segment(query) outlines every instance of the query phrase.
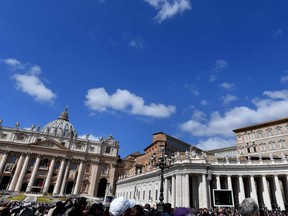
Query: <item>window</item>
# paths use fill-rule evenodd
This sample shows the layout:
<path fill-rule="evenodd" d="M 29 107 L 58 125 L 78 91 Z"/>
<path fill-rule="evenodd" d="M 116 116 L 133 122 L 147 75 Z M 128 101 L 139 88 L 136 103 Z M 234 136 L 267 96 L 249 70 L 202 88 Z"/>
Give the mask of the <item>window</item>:
<path fill-rule="evenodd" d="M 270 141 L 269 143 L 271 151 L 273 149 L 275 149 L 275 142 L 274 141 Z"/>
<path fill-rule="evenodd" d="M 250 138 L 251 140 L 255 139 L 255 135 L 254 132 L 250 134 Z"/>
<path fill-rule="evenodd" d="M 276 127 L 277 135 L 281 135 L 282 133 L 282 127 L 280 126 L 278 127 Z"/>
<path fill-rule="evenodd" d="M 143 191 L 143 200 L 145 200 L 145 191 Z"/>
<path fill-rule="evenodd" d="M 55 169 L 58 170 L 59 170 L 60 166 L 60 161 L 56 161 L 55 165 Z"/>
<path fill-rule="evenodd" d="M 249 140 L 249 138 L 248 134 L 245 134 L 244 136 L 244 140 L 247 141 Z"/>
<path fill-rule="evenodd" d="M 279 140 L 280 149 L 281 148 L 286 148 L 286 144 L 284 139 L 283 139 Z"/>
<path fill-rule="evenodd" d="M 95 147 L 92 147 L 91 145 L 90 150 L 92 152 L 96 151 L 95 150 Z"/>
<path fill-rule="evenodd" d="M 149 201 L 152 200 L 151 194 L 151 190 L 149 190 Z"/>
<path fill-rule="evenodd" d="M 31 159 L 29 163 L 29 167 L 33 167 L 35 163 L 36 159 L 35 158 L 31 158 Z"/>
<path fill-rule="evenodd" d="M 272 136 L 273 135 L 272 130 L 270 127 L 268 130 L 267 128 L 267 136 Z"/>
<path fill-rule="evenodd" d="M 262 130 L 259 130 L 258 133 L 258 138 L 263 138 L 263 134 Z"/>
<path fill-rule="evenodd" d="M 17 134 L 16 136 L 16 140 L 19 141 L 24 141 L 25 139 L 25 135 L 23 134 Z"/>
<path fill-rule="evenodd" d="M 77 168 L 77 164 L 74 162 L 73 162 L 70 167 L 72 171 L 73 170 L 76 170 Z"/>
<path fill-rule="evenodd" d="M 109 166 L 107 165 L 102 165 L 101 171 L 101 175 L 108 175 L 109 171 Z"/>
<path fill-rule="evenodd" d="M 1 134 L 1 139 L 6 139 L 7 135 L 8 134 Z"/>
<path fill-rule="evenodd" d="M 260 143 L 259 146 L 260 151 L 265 151 L 266 150 L 265 143 Z"/>
<path fill-rule="evenodd" d="M 111 153 L 111 147 L 107 146 L 106 145 L 105 152 L 107 154 Z"/>
<path fill-rule="evenodd" d="M 83 146 L 81 142 L 79 142 L 75 144 L 75 149 L 77 149 L 81 150 Z"/>
<path fill-rule="evenodd" d="M 237 137 L 238 142 L 242 142 L 242 137 L 243 136 L 239 135 Z"/>
<path fill-rule="evenodd" d="M 156 190 L 155 193 L 155 200 L 158 200 L 158 190 Z"/>

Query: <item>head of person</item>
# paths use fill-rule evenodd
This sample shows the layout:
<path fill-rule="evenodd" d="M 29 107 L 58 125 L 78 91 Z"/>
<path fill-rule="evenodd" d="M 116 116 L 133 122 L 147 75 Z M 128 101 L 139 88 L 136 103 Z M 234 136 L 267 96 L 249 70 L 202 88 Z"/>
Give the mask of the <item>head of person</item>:
<path fill-rule="evenodd" d="M 243 200 L 239 207 L 239 212 L 241 215 L 242 216 L 257 216 L 259 212 L 259 207 L 256 201 L 252 198 L 247 198 Z"/>
<path fill-rule="evenodd" d="M 178 207 L 180 208 L 176 208 L 174 211 L 173 215 L 176 216 L 192 216 L 192 213 L 190 209 L 188 208 L 182 207 Z"/>
<path fill-rule="evenodd" d="M 151 204 L 145 204 L 144 209 L 148 210 L 149 212 L 151 208 L 150 205 Z"/>
<path fill-rule="evenodd" d="M 132 209 L 130 208 L 132 208 L 136 205 L 136 201 L 133 199 L 127 199 L 123 197 L 118 197 L 113 200 L 110 205 L 109 212 L 110 213 L 114 216 L 131 215 L 126 213 Z"/>

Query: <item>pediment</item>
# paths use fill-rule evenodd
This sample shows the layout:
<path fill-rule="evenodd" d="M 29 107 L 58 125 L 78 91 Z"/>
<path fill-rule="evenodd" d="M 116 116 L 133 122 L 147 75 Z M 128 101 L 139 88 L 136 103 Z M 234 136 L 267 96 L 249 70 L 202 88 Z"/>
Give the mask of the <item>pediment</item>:
<path fill-rule="evenodd" d="M 39 148 L 39 147 L 52 149 L 53 150 L 59 150 L 63 151 L 64 150 L 69 151 L 69 149 L 65 147 L 65 146 L 58 142 L 54 140 L 50 139 L 51 140 L 44 140 L 37 142 L 29 144 L 29 147 L 35 147 Z"/>

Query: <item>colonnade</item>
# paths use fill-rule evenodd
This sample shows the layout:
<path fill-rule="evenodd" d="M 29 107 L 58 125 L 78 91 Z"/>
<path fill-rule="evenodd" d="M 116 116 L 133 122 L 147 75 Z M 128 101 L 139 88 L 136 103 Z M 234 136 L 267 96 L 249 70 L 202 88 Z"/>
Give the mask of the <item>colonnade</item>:
<path fill-rule="evenodd" d="M 273 168 L 269 171 L 263 171 L 253 174 L 250 172 L 231 172 L 231 174 L 225 174 L 216 171 L 208 173 L 206 169 L 199 169 L 196 173 L 193 169 L 182 171 L 167 172 L 164 177 L 164 202 L 171 203 L 173 207 L 187 207 L 206 208 L 213 207 L 213 189 L 227 189 L 232 191 L 233 204 L 232 205 L 237 208 L 244 199 L 250 197 L 254 198 L 258 203 L 260 207 L 266 208 L 270 210 L 277 208 L 284 210 L 287 208 L 288 196 L 288 173 L 282 172 L 277 174 L 276 170 L 272 173 Z M 160 179 L 154 175 L 153 177 L 151 173 L 145 173 L 145 174 L 133 177 L 119 180 L 117 184 L 116 196 L 125 196 L 129 198 L 135 198 L 139 203 L 143 204 L 148 203 L 155 206 L 159 198 Z M 137 196 L 135 196 L 135 190 L 137 190 Z M 149 195 L 148 197 L 147 191 L 149 191 Z"/>
<path fill-rule="evenodd" d="M 33 192 L 35 188 L 41 193 L 51 193 L 54 195 L 65 195 L 68 181 L 73 182 L 73 186 L 70 192 L 74 195 L 78 195 L 81 193 L 86 193 L 87 195 L 96 196 L 100 176 L 99 169 L 99 163 L 85 160 L 74 159 L 66 157 L 57 157 L 49 155 L 25 153 L 20 153 L 4 151 L 0 160 L 0 185 L 2 185 L 2 189 L 15 192 L 25 191 L 26 193 Z M 43 159 L 50 160 L 44 169 L 40 164 Z M 3 177 L 9 177 L 6 188 L 3 188 Z M 35 181 L 39 178 L 43 179 L 43 185 L 35 185 Z M 8 160 L 13 156 L 17 156 L 16 160 L 12 162 Z M 115 170 L 115 166 L 113 166 L 109 172 L 114 175 Z M 83 182 L 86 181 L 87 188 L 83 188 Z M 86 171 L 86 165 L 89 164 L 90 169 Z M 73 171 L 71 166 L 72 162 L 74 165 Z M 33 157 L 33 165 L 30 164 Z M 8 167 L 13 167 L 10 169 L 6 168 Z M 56 167 L 56 162 L 59 165 Z"/>

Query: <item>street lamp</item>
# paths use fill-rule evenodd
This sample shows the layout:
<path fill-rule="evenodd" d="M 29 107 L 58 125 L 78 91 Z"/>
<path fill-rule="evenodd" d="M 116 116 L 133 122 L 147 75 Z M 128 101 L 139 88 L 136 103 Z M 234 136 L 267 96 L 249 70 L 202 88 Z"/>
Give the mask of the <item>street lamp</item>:
<path fill-rule="evenodd" d="M 157 205 L 157 209 L 159 212 L 163 212 L 164 210 L 164 201 L 163 203 L 164 198 L 163 194 L 164 188 L 163 190 L 164 176 L 164 169 L 169 167 L 172 166 L 173 160 L 174 162 L 174 157 L 173 155 L 169 157 L 168 156 L 166 153 L 165 149 L 165 145 L 161 147 L 161 152 L 160 157 L 157 158 L 157 154 L 155 153 L 151 156 L 150 161 L 151 159 L 151 164 L 155 167 L 159 167 L 161 172 L 160 189 L 159 201 L 160 201 Z M 157 160 L 158 158 L 158 162 Z"/>

